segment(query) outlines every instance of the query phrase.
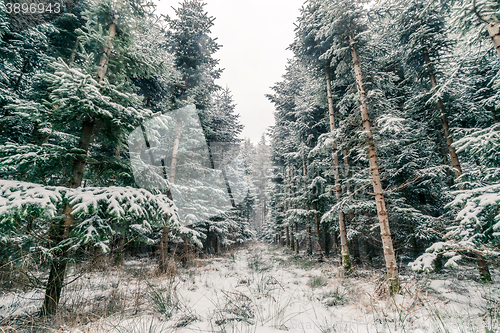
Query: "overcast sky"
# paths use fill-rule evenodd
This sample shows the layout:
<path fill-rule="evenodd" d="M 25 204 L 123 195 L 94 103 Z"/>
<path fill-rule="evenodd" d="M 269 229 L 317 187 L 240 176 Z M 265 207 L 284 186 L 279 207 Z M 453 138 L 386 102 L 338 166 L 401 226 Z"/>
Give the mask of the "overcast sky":
<path fill-rule="evenodd" d="M 292 52 L 286 49 L 293 40 L 294 34 L 294 23 L 299 15 L 299 9 L 305 0 L 205 0 L 205 10 L 215 19 L 211 37 L 217 38 L 222 47 L 213 57 L 220 59 L 220 67 L 225 69 L 217 83 L 223 87 L 228 86 L 232 93 L 236 105 L 236 112 L 240 114 L 240 121 L 245 127 L 242 135 L 249 138 L 256 144 L 267 127 L 274 124 L 273 105 L 266 99 L 265 94 L 272 93 L 270 87 L 280 80 L 284 72 L 287 59 L 292 57 Z M 159 0 L 158 12 L 173 15 L 172 6 L 177 8 L 180 0 Z"/>

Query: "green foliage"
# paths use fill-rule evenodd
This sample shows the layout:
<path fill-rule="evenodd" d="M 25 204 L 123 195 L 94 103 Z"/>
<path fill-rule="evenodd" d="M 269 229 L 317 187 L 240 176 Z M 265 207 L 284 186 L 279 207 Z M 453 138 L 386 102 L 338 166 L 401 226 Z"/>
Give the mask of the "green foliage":
<path fill-rule="evenodd" d="M 177 293 L 176 286 L 172 278 L 168 283 L 167 288 L 159 288 L 155 286 L 148 282 L 149 292 L 150 299 L 153 305 L 155 312 L 163 316 L 167 320 L 171 318 L 181 307 L 181 304 Z M 183 324 L 179 323 L 179 327 L 186 326 L 189 322 Z M 187 321 L 187 318 L 183 321 Z"/>
<path fill-rule="evenodd" d="M 99 248 L 98 252 L 108 252 L 118 236 L 154 245 L 159 242 L 161 228 L 169 227 L 173 242 L 185 237 L 200 246 L 205 235 L 181 225 L 175 206 L 167 193 L 137 188 L 128 155 L 127 146 L 129 134 L 146 120 L 191 101 L 196 101 L 207 140 L 237 143 L 242 128 L 234 111 L 235 106 L 228 89 L 216 93 L 218 87 L 214 82 L 221 72 L 216 67 L 218 61 L 211 56 L 220 47 L 209 36 L 213 20 L 203 9 L 203 4 L 197 1 L 185 1 L 177 11 L 178 17 L 173 19 L 156 16 L 144 2 L 124 2 L 119 4 L 106 0 L 81 1 L 73 10 L 48 23 L 16 33 L 10 31 L 5 13 L 4 1 L 0 2 L 0 180 L 0 212 L 2 260 L 7 262 L 29 257 L 36 258 L 41 266 L 51 261 L 83 260 L 83 249 Z M 249 214 L 242 205 L 221 218 L 227 223 L 218 233 L 225 236 L 223 244 L 240 243 L 254 236 L 247 223 Z"/>
<path fill-rule="evenodd" d="M 448 3 L 385 1 L 367 6 L 363 3 L 345 0 L 340 2 L 311 0 L 304 4 L 296 25 L 295 39 L 291 47 L 296 57 L 290 61 L 283 79 L 273 87 L 274 94 L 267 97 L 275 104 L 275 121 L 271 138 L 272 160 L 274 167 L 270 219 L 264 224 L 269 242 L 287 226 L 299 226 L 298 238 L 303 248 L 307 241 L 306 226 L 312 223 L 314 214 L 318 214 L 321 222 L 330 233 L 339 231 L 337 223 L 339 212 L 355 217 L 346 221 L 348 241 L 378 237 L 379 232 L 366 153 L 365 137 L 358 114 L 358 92 L 353 77 L 351 47 L 356 47 L 363 74 L 363 80 L 383 185 L 393 241 L 402 260 L 415 259 L 438 241 L 456 245 L 446 249 L 450 254 L 458 249 L 479 249 L 486 257 L 498 255 L 498 137 L 498 57 L 490 43 L 484 41 L 485 27 L 471 11 L 472 1 L 453 2 L 461 5 L 454 9 Z M 443 131 L 441 113 L 436 104 L 439 98 L 449 118 L 452 140 L 459 156 L 463 174 L 455 180 Z M 334 199 L 332 145 L 334 139 L 338 145 L 343 197 L 339 203 Z M 336 131 L 329 131 L 325 77 L 329 73 L 331 80 Z M 477 7 L 482 16 L 494 21 L 498 8 L 497 4 L 479 1 Z M 447 262 L 450 267 L 460 262 L 455 252 Z M 429 75 L 434 74 L 437 84 L 434 89 Z M 380 245 L 370 241 L 371 252 Z M 422 257 L 414 265 L 422 266 Z M 456 191 L 459 185 L 465 191 Z"/>
<path fill-rule="evenodd" d="M 308 284 L 312 289 L 325 286 L 329 283 L 328 282 L 326 278 L 322 276 L 315 276 L 310 278 Z"/>

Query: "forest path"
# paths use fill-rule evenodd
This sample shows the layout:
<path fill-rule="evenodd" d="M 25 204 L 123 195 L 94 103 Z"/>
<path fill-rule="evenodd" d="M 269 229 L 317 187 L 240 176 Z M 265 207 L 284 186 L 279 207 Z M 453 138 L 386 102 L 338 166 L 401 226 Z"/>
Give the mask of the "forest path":
<path fill-rule="evenodd" d="M 355 273 L 348 277 L 342 275 L 338 268 L 330 262 L 319 263 L 313 259 L 297 255 L 285 248 L 261 243 L 252 243 L 219 257 L 192 261 L 193 267 L 179 270 L 175 277 L 158 276 L 150 279 L 145 290 L 146 302 L 137 315 L 115 315 L 81 327 L 73 332 L 278 332 L 286 331 L 295 332 L 471 332 L 482 325 L 487 305 L 482 296 L 498 292 L 498 283 L 494 289 L 466 280 L 461 281 L 454 279 L 440 280 L 423 278 L 424 282 L 404 276 L 404 292 L 394 298 L 389 298 L 383 292 L 384 283 L 380 272 L 356 269 Z"/>

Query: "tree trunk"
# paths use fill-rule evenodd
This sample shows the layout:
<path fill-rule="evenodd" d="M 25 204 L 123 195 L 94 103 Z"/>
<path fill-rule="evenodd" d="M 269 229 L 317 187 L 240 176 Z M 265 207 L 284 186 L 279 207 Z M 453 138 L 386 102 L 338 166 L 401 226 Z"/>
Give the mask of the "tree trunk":
<path fill-rule="evenodd" d="M 283 207 L 283 212 L 284 222 L 286 225 L 286 217 L 288 209 L 288 197 L 287 176 L 287 166 L 285 166 L 283 173 L 283 192 L 284 196 Z M 288 226 L 285 226 L 283 231 L 284 245 L 288 247 L 289 243 L 289 233 Z"/>
<path fill-rule="evenodd" d="M 366 240 L 363 235 L 360 235 L 358 238 L 358 243 L 359 257 L 361 262 L 361 266 L 365 269 L 368 265 L 368 258 L 366 246 Z"/>
<path fill-rule="evenodd" d="M 295 253 L 298 254 L 299 252 L 299 241 L 297 236 L 298 232 L 298 224 L 299 223 L 295 222 L 295 236 L 296 234 L 295 239 Z"/>
<path fill-rule="evenodd" d="M 92 141 L 95 122 L 94 120 L 89 118 L 84 118 L 82 126 L 82 130 L 78 148 L 84 151 L 84 154 L 77 155 L 73 163 L 72 172 L 72 176 L 70 180 L 69 187 L 72 188 L 77 188 L 81 186 L 82 181 L 87 160 L 87 156 L 91 141 Z"/>
<path fill-rule="evenodd" d="M 73 65 L 77 51 L 78 51 L 79 43 L 79 37 L 77 37 L 72 51 L 69 58 L 68 65 L 71 66 Z"/>
<path fill-rule="evenodd" d="M 441 123 L 444 130 L 445 137 L 456 178 L 460 177 L 462 173 L 461 165 L 453 145 L 453 140 L 450 132 L 449 131 L 449 126 L 445 107 L 441 99 L 438 97 L 437 104 L 440 113 Z M 483 280 L 487 281 L 491 281 L 491 276 L 489 272 L 488 264 L 480 254 L 477 254 L 477 259 L 478 269 Z M 432 64 L 429 57 L 428 53 L 424 51 L 423 56 L 428 69 L 432 88 L 436 91 L 437 87 L 437 83 Z M 500 49 L 498 48 L 500 40 L 500 36 L 496 35 L 499 31 L 498 24 L 496 23 L 493 25 L 488 25 L 488 31 L 489 31 L 498 54 L 500 55 Z M 463 186 L 459 185 L 459 190 L 464 190 Z"/>
<path fill-rule="evenodd" d="M 384 195 L 379 173 L 376 153 L 368 113 L 366 98 L 366 92 L 364 91 L 361 67 L 355 46 L 354 35 L 350 35 L 350 45 L 358 92 L 360 95 L 360 108 L 363 127 L 366 133 L 366 137 L 368 148 L 368 156 L 377 209 L 377 213 L 380 225 L 382 242 L 384 252 L 384 256 L 386 264 L 387 276 L 390 294 L 396 294 L 399 290 L 399 275 L 390 232 L 388 216 L 386 211 Z"/>
<path fill-rule="evenodd" d="M 115 265 L 120 266 L 122 266 L 124 263 L 124 254 L 125 240 L 125 236 L 122 234 L 118 236 L 118 242 L 116 250 L 115 259 Z"/>
<path fill-rule="evenodd" d="M 43 316 L 52 314 L 56 313 L 60 297 L 64 282 L 64 278 L 66 270 L 66 261 L 63 259 L 54 259 L 51 263 L 49 278 L 47 284 L 44 301 L 40 314 Z"/>
<path fill-rule="evenodd" d="M 332 247 L 333 252 L 336 256 L 338 253 L 338 247 L 339 249 L 338 242 L 338 233 L 335 231 L 333 232 Z"/>
<path fill-rule="evenodd" d="M 259 231 L 261 231 L 263 227 L 264 222 L 266 213 L 266 203 L 265 198 L 266 197 L 262 198 L 262 204 L 260 217 L 259 226 Z M 264 191 L 260 192 L 263 193 L 263 192 Z"/>
<path fill-rule="evenodd" d="M 344 146 L 343 153 L 344 157 L 345 173 L 345 178 L 348 178 L 350 175 L 350 168 L 347 150 Z M 346 185 L 348 197 L 353 195 L 353 189 L 349 183 Z M 352 224 L 355 218 L 355 214 L 354 210 L 351 210 L 349 213 L 349 220 Z"/>
<path fill-rule="evenodd" d="M 169 232 L 169 228 L 167 227 L 163 227 L 162 230 L 162 237 L 160 242 L 160 246 L 159 269 L 161 273 L 167 273 L 168 269 L 168 244 L 169 238 L 168 236 Z"/>
<path fill-rule="evenodd" d="M 303 157 L 303 176 L 304 180 L 303 183 L 305 194 L 306 199 L 305 200 L 305 209 L 308 213 L 309 211 L 309 205 L 308 200 L 309 198 L 307 194 L 308 175 L 307 168 L 307 162 L 305 157 Z M 306 254 L 308 255 L 312 255 L 311 229 L 309 221 L 309 217 L 306 215 L 305 221 L 306 229 Z"/>
<path fill-rule="evenodd" d="M 312 249 L 311 232 L 311 227 L 307 220 L 306 225 L 306 234 L 307 232 L 306 247 L 307 248 L 306 251 L 307 255 L 312 255 Z"/>
<path fill-rule="evenodd" d="M 24 75 L 27 71 L 28 66 L 30 61 L 30 58 L 29 57 L 24 60 L 22 69 L 21 70 L 20 74 L 14 85 L 14 90 L 18 90 L 19 87 L 21 82 Z"/>
<path fill-rule="evenodd" d="M 290 193 L 292 198 L 296 198 L 296 188 L 295 177 L 293 177 L 295 171 L 293 168 L 290 174 L 290 179 L 291 189 Z M 290 247 L 292 251 L 295 251 L 295 244 L 296 234 L 297 230 L 296 229 L 294 234 L 294 227 L 293 223 L 290 227 L 291 235 L 291 242 Z M 297 209 L 297 202 L 293 203 L 293 209 Z M 297 223 L 295 221 L 295 227 Z"/>
<path fill-rule="evenodd" d="M 462 173 L 461 166 L 455 149 L 453 146 L 453 140 L 449 128 L 449 124 L 445 107 L 440 97 L 437 100 L 437 104 L 440 114 L 440 118 L 441 124 L 443 128 L 446 142 L 453 168 L 454 168 L 455 176 L 457 179 Z M 437 82 L 429 56 L 427 52 L 423 52 L 423 57 L 429 72 L 429 76 L 434 93 L 437 91 Z M 463 189 L 460 185 L 459 189 Z"/>
<path fill-rule="evenodd" d="M 476 258 L 481 278 L 482 282 L 491 282 L 492 280 L 488 265 L 481 253 L 477 252 L 476 253 Z"/>
<path fill-rule="evenodd" d="M 325 224 L 323 228 L 324 240 L 324 256 L 326 257 L 330 257 L 330 234 L 327 229 L 327 227 Z"/>
<path fill-rule="evenodd" d="M 286 246 L 289 247 L 290 245 L 290 239 L 289 226 L 286 226 Z"/>
<path fill-rule="evenodd" d="M 344 211 L 339 210 L 339 228 L 341 243 L 341 247 L 342 265 L 345 270 L 349 270 L 351 267 L 351 262 L 349 250 L 347 243 L 347 240 Z M 332 153 L 334 165 L 335 189 L 337 203 L 341 202 L 342 192 L 339 161 L 338 154 L 338 147 L 336 141 L 333 139 L 332 146 L 333 150 Z M 330 126 L 331 132 L 334 132 L 335 128 L 333 99 L 331 88 L 330 68 L 327 65 L 325 69 L 326 74 L 327 92 L 329 112 Z"/>
<path fill-rule="evenodd" d="M 110 25 L 108 32 L 109 32 L 109 36 L 104 46 L 104 52 L 100 59 L 98 71 L 98 77 L 99 83 L 101 83 L 105 77 L 107 71 L 107 67 L 109 62 L 109 58 L 111 54 L 112 48 L 113 48 L 112 41 L 116 34 L 116 17 Z"/>
<path fill-rule="evenodd" d="M 66 265 L 65 258 L 67 254 L 67 249 L 63 249 L 61 253 L 52 260 L 50 268 L 49 278 L 46 289 L 45 296 L 41 311 L 41 315 L 48 315 L 56 312 L 64 281 Z M 83 120 L 81 136 L 79 141 L 78 148 L 84 151 L 84 154 L 76 156 L 72 168 L 72 175 L 69 184 L 69 188 L 78 188 L 81 184 L 86 164 L 88 151 L 93 137 L 93 132 L 95 121 L 87 117 Z M 116 26 L 114 21 L 109 28 L 109 36 L 104 46 L 104 52 L 100 60 L 98 71 L 98 78 L 100 84 L 104 79 L 110 54 L 112 49 L 112 40 L 116 33 Z M 74 226 L 74 218 L 72 215 L 72 208 L 66 203 L 64 210 L 63 224 L 61 230 L 59 230 L 52 236 L 51 243 L 56 244 L 65 239 L 69 236 L 70 229 Z"/>
<path fill-rule="evenodd" d="M 184 252 L 181 259 L 181 263 L 185 266 L 183 267 L 187 266 L 189 259 L 190 253 L 188 237 L 184 236 L 183 248 L 183 252 Z"/>
<path fill-rule="evenodd" d="M 63 249 L 52 261 L 50 268 L 49 278 L 46 289 L 44 301 L 41 311 L 41 315 L 48 315 L 56 312 L 63 285 L 66 266 L 66 261 L 67 249 Z M 76 188 L 80 186 L 83 178 L 83 174 L 87 159 L 86 157 L 92 137 L 92 132 L 94 125 L 94 121 L 89 121 L 87 118 L 83 123 L 81 136 L 78 148 L 85 151 L 85 156 L 78 155 L 73 163 L 72 176 L 69 183 L 69 188 Z M 51 238 L 51 243 L 56 244 L 65 239 L 69 236 L 70 230 L 74 225 L 74 218 L 72 214 L 72 209 L 67 202 L 64 208 L 64 213 L 62 223 L 62 228 L 54 232 Z"/>
<path fill-rule="evenodd" d="M 285 200 L 283 205 L 285 208 L 285 216 L 288 209 L 288 191 L 287 176 L 287 172 L 288 168 L 286 166 L 285 169 L 283 172 L 283 192 L 285 195 Z"/>
<path fill-rule="evenodd" d="M 319 220 L 317 210 L 316 194 L 315 193 L 316 190 L 314 189 L 313 196 L 314 194 L 313 203 L 314 215 L 315 225 L 316 237 L 317 235 L 316 243 L 318 260 L 320 261 L 324 260 L 323 256 L 323 252 L 321 247 L 320 240 L 321 236 L 320 231 Z"/>
<path fill-rule="evenodd" d="M 452 163 L 450 161 L 449 150 L 447 149 L 447 145 L 445 141 L 446 141 L 444 135 L 442 131 L 438 129 L 435 129 L 436 137 L 436 145 L 443 162 L 443 164 L 448 164 Z M 453 184 L 449 185 L 452 186 Z"/>

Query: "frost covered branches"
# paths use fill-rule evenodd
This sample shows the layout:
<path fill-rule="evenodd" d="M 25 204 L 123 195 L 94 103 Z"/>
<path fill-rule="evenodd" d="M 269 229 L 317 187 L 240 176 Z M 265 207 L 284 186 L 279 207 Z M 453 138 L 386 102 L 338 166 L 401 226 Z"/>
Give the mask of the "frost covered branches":
<path fill-rule="evenodd" d="M 274 103 L 276 124 L 272 130 L 273 162 L 275 166 L 273 219 L 268 231 L 275 233 L 274 241 L 295 249 L 302 246 L 308 254 L 316 253 L 319 259 L 331 251 L 340 253 L 344 269 L 350 269 L 351 258 L 363 264 L 371 261 L 366 253 L 382 246 L 389 279 L 396 276 L 394 248 L 398 249 L 400 258 L 416 270 L 427 270 L 447 252 L 451 258 L 444 266 L 469 263 L 459 258 L 474 255 L 482 279 L 488 281 L 491 277 L 487 267 L 498 254 L 499 234 L 498 229 L 499 209 L 498 184 L 500 180 L 498 129 L 499 68 L 498 5 L 487 2 L 477 2 L 477 15 L 470 12 L 472 1 L 453 2 L 455 8 L 417 0 L 382 2 L 365 6 L 359 2 L 347 0 L 334 3 L 320 0 L 307 0 L 296 23 L 295 40 L 290 46 L 294 54 L 281 81 L 273 87 L 274 94 L 267 97 Z"/>
<path fill-rule="evenodd" d="M 49 232 L 50 224 L 45 223 L 45 218 L 55 224 L 63 213 L 62 209 L 67 202 L 76 218 L 71 232 L 76 242 L 73 247 L 86 244 L 99 244 L 107 253 L 109 249 L 106 244 L 114 233 L 117 225 L 129 224 L 132 230 L 139 231 L 143 234 L 152 232 L 152 228 L 167 226 L 178 232 L 185 231 L 180 225 L 174 203 L 164 194 L 154 194 L 146 190 L 128 187 L 80 188 L 74 189 L 63 187 L 54 187 L 24 182 L 0 180 L 0 211 L 2 230 L 12 230 L 9 234 L 3 233 L 3 242 L 8 242 L 10 237 L 15 238 L 19 236 L 18 232 L 34 230 L 37 234 Z M 34 219 L 38 221 L 33 224 Z"/>

